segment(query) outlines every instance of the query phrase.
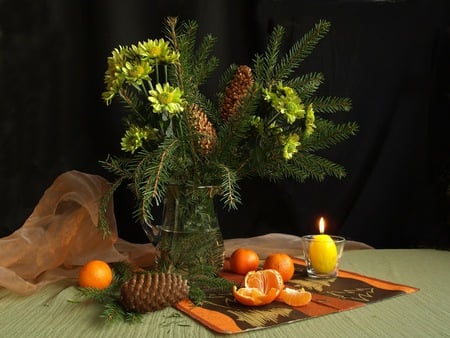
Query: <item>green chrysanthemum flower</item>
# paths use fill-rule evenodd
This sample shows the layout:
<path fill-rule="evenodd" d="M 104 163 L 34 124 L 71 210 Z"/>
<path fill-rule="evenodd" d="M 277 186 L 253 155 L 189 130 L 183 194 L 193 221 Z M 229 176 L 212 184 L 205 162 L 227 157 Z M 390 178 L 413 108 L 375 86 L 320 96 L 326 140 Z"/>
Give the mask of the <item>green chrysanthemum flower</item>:
<path fill-rule="evenodd" d="M 134 153 L 138 149 L 142 147 L 144 141 L 154 139 L 156 138 L 156 130 L 147 127 L 145 128 L 141 128 L 132 124 L 121 139 L 121 149 L 124 151 Z"/>
<path fill-rule="evenodd" d="M 177 51 L 176 53 L 169 45 L 169 43 L 163 39 L 155 40 L 150 39 L 145 42 L 139 42 L 137 46 L 133 46 L 133 50 L 142 57 L 146 59 L 152 60 L 157 63 L 165 63 L 167 64 L 176 62 L 179 59 L 180 55 Z"/>
<path fill-rule="evenodd" d="M 143 80 L 150 80 L 149 74 L 152 72 L 152 68 L 148 62 L 140 60 L 135 62 L 129 62 L 128 60 L 122 68 L 122 71 L 127 82 L 133 85 L 139 86 L 142 85 Z"/>
<path fill-rule="evenodd" d="M 183 107 L 184 101 L 182 97 L 183 94 L 179 87 L 175 87 L 175 88 L 166 83 L 162 86 L 158 83 L 154 90 L 149 91 L 150 96 L 148 98 L 152 105 L 154 112 L 159 113 L 164 111 L 168 112 L 170 116 L 175 115 L 185 109 Z"/>
<path fill-rule="evenodd" d="M 108 105 L 117 93 L 122 86 L 125 81 L 125 76 L 122 71 L 123 67 L 126 65 L 127 59 L 128 48 L 120 46 L 119 48 L 115 48 L 112 52 L 112 54 L 107 60 L 108 67 L 105 73 L 104 80 L 106 87 L 106 91 L 101 95 Z"/>
<path fill-rule="evenodd" d="M 264 99 L 271 103 L 272 107 L 278 112 L 282 114 L 286 117 L 288 123 L 290 124 L 294 123 L 297 119 L 301 119 L 305 117 L 305 107 L 295 90 L 287 86 L 283 86 L 282 83 L 279 83 L 273 87 L 275 88 L 263 89 Z"/>
<path fill-rule="evenodd" d="M 306 115 L 305 123 L 305 127 L 304 136 L 307 137 L 311 135 L 314 131 L 316 127 L 315 122 L 315 118 L 314 111 L 312 105 L 313 104 L 309 104 L 307 108 Z"/>
<path fill-rule="evenodd" d="M 281 142 L 283 146 L 283 157 L 287 160 L 291 159 L 294 156 L 292 155 L 298 152 L 298 148 L 301 144 L 299 140 L 300 138 L 298 134 L 290 134 L 286 137 L 287 136 L 282 136 L 281 138 Z"/>

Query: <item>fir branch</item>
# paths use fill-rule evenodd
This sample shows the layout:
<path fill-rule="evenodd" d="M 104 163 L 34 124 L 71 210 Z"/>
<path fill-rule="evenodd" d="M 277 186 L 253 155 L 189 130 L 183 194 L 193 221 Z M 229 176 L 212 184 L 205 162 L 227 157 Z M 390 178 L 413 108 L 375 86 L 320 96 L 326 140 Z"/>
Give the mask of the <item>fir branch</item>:
<path fill-rule="evenodd" d="M 199 305 L 207 298 L 209 294 L 216 293 L 229 293 L 234 283 L 217 275 L 216 268 L 212 266 L 202 265 L 195 265 L 190 268 L 186 277 L 190 288 L 189 293 L 189 298 L 194 304 Z"/>
<path fill-rule="evenodd" d="M 99 161 L 102 167 L 115 175 L 124 179 L 129 179 L 133 178 L 133 176 L 129 171 L 130 162 L 132 162 L 132 159 L 126 158 L 113 157 L 109 155 L 105 161 Z"/>
<path fill-rule="evenodd" d="M 121 305 L 116 302 L 105 303 L 102 313 L 99 316 L 109 322 L 113 323 L 120 322 L 141 323 L 143 318 L 142 314 L 135 312 L 129 312 L 124 309 Z"/>
<path fill-rule="evenodd" d="M 198 87 L 193 77 L 194 75 L 192 72 L 194 61 L 193 55 L 195 50 L 196 36 L 198 28 L 198 24 L 194 21 L 183 22 L 181 31 L 177 32 L 176 27 L 171 27 L 172 35 L 171 37 L 175 48 L 180 54 L 180 60 L 177 64 L 176 71 L 176 82 L 184 93 L 190 93 L 192 89 Z"/>
<path fill-rule="evenodd" d="M 309 73 L 286 81 L 286 85 L 295 89 L 297 93 L 303 100 L 312 96 L 317 90 L 324 80 L 324 77 L 322 73 Z"/>
<path fill-rule="evenodd" d="M 195 76 L 195 82 L 197 86 L 203 84 L 213 71 L 218 67 L 219 61 L 217 57 L 211 55 L 211 53 L 216 41 L 216 38 L 209 34 L 204 37 L 204 38 L 198 49 L 195 54 L 193 62 L 194 64 L 192 75 L 193 73 Z"/>
<path fill-rule="evenodd" d="M 304 180 L 306 178 L 312 178 L 317 181 L 323 181 L 326 176 L 332 176 L 341 179 L 346 176 L 346 172 L 343 166 L 315 154 L 305 153 L 297 153 L 297 156 L 292 157 L 292 162 L 293 166 L 289 166 L 286 171 L 289 177 L 296 179 Z"/>
<path fill-rule="evenodd" d="M 118 262 L 110 263 L 111 267 L 113 271 L 113 284 L 120 285 L 121 285 L 132 277 L 133 271 L 133 267 L 129 262 L 123 261 Z"/>
<path fill-rule="evenodd" d="M 139 96 L 126 88 L 121 88 L 119 91 L 119 95 L 126 107 L 130 109 L 134 114 L 136 116 L 142 121 L 146 119 L 142 116 L 142 112 L 146 110 L 145 106 Z"/>
<path fill-rule="evenodd" d="M 220 184 L 221 192 L 221 200 L 224 204 L 224 205 L 228 206 L 228 210 L 237 209 L 237 205 L 242 203 L 240 194 L 238 189 L 237 176 L 235 172 L 229 168 L 223 165 L 218 165 L 219 176 L 223 178 Z"/>
<path fill-rule="evenodd" d="M 359 128 L 355 122 L 351 122 L 336 124 L 331 121 L 320 119 L 316 119 L 316 124 L 317 128 L 313 134 L 307 138 L 303 140 L 302 145 L 302 152 L 306 152 L 310 153 L 315 151 L 329 148 L 334 145 L 347 139 L 351 136 L 355 135 Z"/>
<path fill-rule="evenodd" d="M 314 111 L 320 113 L 333 113 L 339 111 L 350 111 L 352 106 L 351 99 L 347 98 L 337 97 L 315 97 L 306 101 L 307 104 L 312 103 L 314 108 Z"/>
<path fill-rule="evenodd" d="M 137 196 L 141 196 L 139 211 L 140 219 L 145 223 L 149 224 L 153 219 L 151 212 L 151 208 L 154 204 L 158 205 L 163 201 L 165 190 L 165 185 L 169 179 L 173 161 L 172 157 L 177 147 L 178 141 L 175 139 L 166 139 L 163 143 L 156 151 L 147 154 L 144 159 L 136 168 L 136 171 L 142 170 L 144 176 L 140 177 L 136 174 L 137 179 L 135 183 L 139 188 L 140 194 Z"/>
<path fill-rule="evenodd" d="M 111 286 L 105 289 L 101 289 L 86 287 L 79 287 L 78 289 L 80 297 L 86 299 L 90 299 L 98 302 L 102 304 L 107 303 L 114 299 L 116 296 L 116 290 L 115 288 L 112 284 Z"/>
<path fill-rule="evenodd" d="M 123 178 L 121 177 L 115 181 L 102 197 L 101 200 L 98 217 L 98 221 L 97 228 L 103 232 L 103 239 L 107 238 L 111 236 L 111 227 L 108 222 L 107 215 L 108 207 L 113 198 L 115 192 L 123 182 Z"/>
<path fill-rule="evenodd" d="M 230 64 L 225 70 L 222 75 L 219 81 L 218 86 L 218 94 L 222 94 L 226 90 L 225 89 L 232 79 L 238 67 L 236 64 Z"/>
<path fill-rule="evenodd" d="M 267 44 L 266 51 L 263 56 L 256 56 L 254 63 L 255 73 L 257 80 L 262 83 L 267 87 L 269 87 L 271 83 L 275 82 L 280 79 L 274 75 L 277 65 L 279 54 L 281 47 L 283 37 L 285 33 L 285 28 L 281 26 L 276 26 L 270 36 Z"/>
<path fill-rule="evenodd" d="M 289 76 L 299 65 L 306 57 L 310 55 L 318 43 L 329 31 L 331 26 L 329 22 L 321 19 L 317 24 L 298 41 L 294 43 L 288 52 L 276 67 L 273 74 L 273 80 L 282 80 Z"/>

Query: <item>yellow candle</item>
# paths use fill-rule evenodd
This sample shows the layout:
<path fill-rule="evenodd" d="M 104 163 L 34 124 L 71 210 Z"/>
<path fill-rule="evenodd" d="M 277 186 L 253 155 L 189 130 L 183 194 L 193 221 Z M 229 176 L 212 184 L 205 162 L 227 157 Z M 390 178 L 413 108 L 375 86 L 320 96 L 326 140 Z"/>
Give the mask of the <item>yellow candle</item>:
<path fill-rule="evenodd" d="M 337 261 L 337 249 L 335 244 L 333 240 L 329 235 L 323 234 L 325 226 L 323 217 L 319 221 L 320 234 L 314 236 L 313 240 L 310 245 L 309 250 L 309 255 L 312 266 L 317 273 L 326 274 L 332 272 L 335 268 Z"/>

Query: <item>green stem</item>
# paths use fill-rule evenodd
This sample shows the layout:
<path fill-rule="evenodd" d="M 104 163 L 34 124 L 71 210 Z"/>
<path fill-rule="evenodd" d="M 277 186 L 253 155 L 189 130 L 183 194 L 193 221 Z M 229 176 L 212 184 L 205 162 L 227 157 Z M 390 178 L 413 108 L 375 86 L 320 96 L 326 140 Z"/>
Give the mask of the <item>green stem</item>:
<path fill-rule="evenodd" d="M 160 83 L 159 76 L 159 67 L 157 59 L 156 62 L 155 66 L 156 70 L 156 82 L 159 83 Z"/>
<path fill-rule="evenodd" d="M 277 112 L 268 122 L 266 125 L 266 127 L 269 127 L 277 118 L 281 113 L 279 112 Z"/>
<path fill-rule="evenodd" d="M 164 65 L 164 69 L 165 77 L 166 82 L 170 82 L 168 80 L 168 66 L 166 65 Z"/>

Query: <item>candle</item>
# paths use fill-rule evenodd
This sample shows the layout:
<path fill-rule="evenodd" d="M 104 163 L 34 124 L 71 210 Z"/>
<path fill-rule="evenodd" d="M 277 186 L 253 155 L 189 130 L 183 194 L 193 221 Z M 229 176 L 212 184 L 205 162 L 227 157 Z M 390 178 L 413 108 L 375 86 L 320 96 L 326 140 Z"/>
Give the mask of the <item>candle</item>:
<path fill-rule="evenodd" d="M 321 217 L 319 223 L 319 235 L 315 235 L 310 245 L 309 250 L 309 255 L 312 266 L 317 273 L 324 274 L 329 274 L 335 269 L 337 261 L 337 249 L 333 239 L 328 235 L 324 234 L 325 228 L 325 223 L 323 217 Z"/>

